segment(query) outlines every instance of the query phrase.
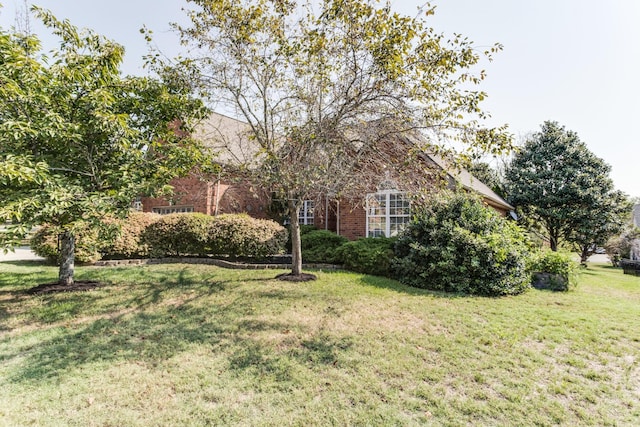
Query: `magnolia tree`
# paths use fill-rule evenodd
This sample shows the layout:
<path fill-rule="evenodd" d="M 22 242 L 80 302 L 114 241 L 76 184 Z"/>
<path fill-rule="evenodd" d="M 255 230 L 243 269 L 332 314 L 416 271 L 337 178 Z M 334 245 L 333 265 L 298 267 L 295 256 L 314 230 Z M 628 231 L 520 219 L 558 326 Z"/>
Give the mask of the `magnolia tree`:
<path fill-rule="evenodd" d="M 0 171 L 0 223 L 8 224 L 0 235 L 0 245 L 6 249 L 12 247 L 37 224 L 50 223 L 59 229 L 61 252 L 59 283 L 65 285 L 73 284 L 75 231 L 87 222 L 100 225 L 106 213 L 126 215 L 135 196 L 160 192 L 172 178 L 193 168 L 203 157 L 199 145 L 186 137 L 192 118 L 204 115 L 202 103 L 191 98 L 189 88 L 169 69 L 162 73 L 162 79 L 121 76 L 119 69 L 124 51 L 123 47 L 89 31 L 79 31 L 67 21 L 59 21 L 46 11 L 34 7 L 35 14 L 60 40 L 59 48 L 45 57 L 36 36 L 0 29 Z"/>
<path fill-rule="evenodd" d="M 556 122 L 547 121 L 541 126 L 541 131 L 532 135 L 507 167 L 505 178 L 509 201 L 517 206 L 532 230 L 539 228 L 543 229 L 543 236 L 549 243 L 551 249 L 555 251 L 563 240 L 573 244 L 580 254 L 583 262 L 612 236 L 620 232 L 630 208 L 625 195 L 615 190 L 609 174 L 611 167 L 587 149 L 575 132 L 568 131 Z"/>
<path fill-rule="evenodd" d="M 318 199 L 320 195 L 344 195 L 352 185 L 363 183 L 364 177 L 358 171 L 367 170 L 366 163 L 373 165 L 391 152 L 399 168 L 406 167 L 412 155 L 426 148 L 395 137 L 396 147 L 374 148 L 391 140 L 391 136 L 423 130 L 428 143 L 454 138 L 461 143 L 499 151 L 511 144 L 500 129 L 482 129 L 481 122 L 485 115 L 478 105 L 486 94 L 470 89 L 484 78 L 484 72 L 471 72 L 482 56 L 465 37 L 457 35 L 449 39 L 428 27 L 427 18 L 434 12 L 430 7 L 415 18 L 395 13 L 389 4 L 370 0 L 324 0 L 320 1 L 264 0 L 189 0 L 191 26 L 178 26 L 183 42 L 191 48 L 189 60 L 182 64 L 198 71 L 202 88 L 219 111 L 234 115 L 247 123 L 249 130 L 250 155 L 239 161 L 237 167 L 286 202 L 291 224 L 293 275 L 300 275 L 302 263 L 297 217 L 305 199 Z M 501 47 L 497 45 L 485 52 L 488 57 Z"/>

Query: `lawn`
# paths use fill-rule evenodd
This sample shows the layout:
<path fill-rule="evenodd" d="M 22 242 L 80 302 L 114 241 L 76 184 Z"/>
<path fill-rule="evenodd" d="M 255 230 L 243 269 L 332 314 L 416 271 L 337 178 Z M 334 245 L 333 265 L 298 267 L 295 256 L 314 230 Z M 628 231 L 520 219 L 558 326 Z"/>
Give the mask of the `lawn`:
<path fill-rule="evenodd" d="M 445 425 L 640 425 L 640 277 L 624 276 L 621 271 L 602 265 L 591 266 L 581 274 L 578 288 L 566 294 L 532 290 L 520 296 L 500 298 L 461 297 L 407 288 L 391 280 L 344 272 L 319 272 L 316 282 L 294 283 L 273 280 L 274 270 L 226 270 L 215 267 L 180 264 L 114 268 L 83 267 L 77 270 L 78 279 L 103 281 L 105 285 L 93 291 L 37 296 L 27 295 L 21 291 L 56 278 L 56 269 L 29 262 L 0 262 L 0 426 L 59 426 L 252 425 L 258 426 Z"/>

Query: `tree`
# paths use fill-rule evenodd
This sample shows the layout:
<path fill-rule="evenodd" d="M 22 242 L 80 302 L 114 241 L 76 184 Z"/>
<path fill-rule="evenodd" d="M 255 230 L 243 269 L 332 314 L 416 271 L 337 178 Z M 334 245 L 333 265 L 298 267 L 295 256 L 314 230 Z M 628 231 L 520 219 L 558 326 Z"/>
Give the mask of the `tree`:
<path fill-rule="evenodd" d="M 575 132 L 568 131 L 556 122 L 548 121 L 541 126 L 541 131 L 532 135 L 506 168 L 505 176 L 508 198 L 520 211 L 524 221 L 528 221 L 530 226 L 540 225 L 552 250 L 556 251 L 560 243 L 565 240 L 579 248 L 584 262 L 596 245 L 603 245 L 609 237 L 618 232 L 622 223 L 621 214 L 627 209 L 624 194 L 614 190 L 612 181 L 609 177 L 610 167 L 601 159 L 590 152 Z"/>
<path fill-rule="evenodd" d="M 421 130 L 430 136 L 432 142 L 448 139 L 497 151 L 509 147 L 510 139 L 504 137 L 503 129 L 483 129 L 479 121 L 486 116 L 478 106 L 486 94 L 469 88 L 483 79 L 484 73 L 475 74 L 470 71 L 481 57 L 470 41 L 459 35 L 447 40 L 426 25 L 426 17 L 433 13 L 433 9 L 424 10 L 424 16 L 413 18 L 394 13 L 389 2 L 381 4 L 373 0 L 323 0 L 319 2 L 283 0 L 246 0 L 233 2 L 222 0 L 188 0 L 195 8 L 190 14 L 192 27 L 178 27 L 184 43 L 192 48 L 190 58 L 182 65 L 198 71 L 203 88 L 218 108 L 247 122 L 253 148 L 237 166 L 255 180 L 257 185 L 267 188 L 286 203 L 291 224 L 293 276 L 301 275 L 302 263 L 297 217 L 305 199 L 320 200 L 321 195 L 344 195 L 348 187 L 363 180 L 354 176 L 367 162 L 374 163 L 389 153 L 373 149 L 382 141 L 388 143 L 390 135 L 400 135 Z M 412 147 L 398 143 L 394 155 L 400 168 L 415 161 L 415 154 L 427 147 Z M 497 44 L 485 53 L 488 57 L 501 48 Z"/>
<path fill-rule="evenodd" d="M 6 249 L 15 245 L 30 229 L 39 224 L 48 223 L 59 229 L 61 246 L 59 282 L 64 285 L 73 285 L 75 232 L 84 222 L 99 226 L 106 213 L 126 215 L 135 197 L 165 190 L 170 179 L 191 169 L 203 156 L 197 143 L 186 137 L 192 119 L 204 114 L 202 103 L 191 97 L 189 88 L 169 69 L 161 75 L 162 79 L 143 77 L 122 77 L 119 71 L 124 48 L 88 30 L 80 31 L 67 21 L 59 21 L 47 11 L 33 7 L 36 16 L 60 39 L 59 48 L 48 57 L 41 52 L 37 36 L 0 29 L 0 182 L 0 223 L 10 223 L 0 237 L 0 246 Z"/>

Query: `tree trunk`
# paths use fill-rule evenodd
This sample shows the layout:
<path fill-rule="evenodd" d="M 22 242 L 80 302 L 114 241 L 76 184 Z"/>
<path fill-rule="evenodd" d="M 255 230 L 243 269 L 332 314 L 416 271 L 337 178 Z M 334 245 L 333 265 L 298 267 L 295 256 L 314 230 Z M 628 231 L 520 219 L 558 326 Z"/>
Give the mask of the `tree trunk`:
<path fill-rule="evenodd" d="M 559 238 L 557 230 L 551 227 L 548 227 L 549 235 L 549 239 L 550 249 L 553 251 L 557 251 Z"/>
<path fill-rule="evenodd" d="M 302 256 L 301 251 L 300 228 L 298 218 L 299 218 L 300 204 L 293 200 L 289 200 L 288 205 L 290 220 L 290 228 L 292 247 L 292 268 L 291 275 L 300 275 L 302 272 Z"/>
<path fill-rule="evenodd" d="M 65 231 L 60 237 L 60 242 L 61 246 L 60 253 L 60 258 L 59 277 L 58 284 L 68 286 L 73 285 L 74 279 L 75 243 L 75 237 L 71 231 Z"/>
<path fill-rule="evenodd" d="M 588 259 L 591 254 L 591 251 L 589 251 L 589 248 L 593 246 L 591 245 L 586 245 L 581 248 L 581 252 L 580 254 L 581 260 L 579 261 L 583 264 L 586 264 Z"/>

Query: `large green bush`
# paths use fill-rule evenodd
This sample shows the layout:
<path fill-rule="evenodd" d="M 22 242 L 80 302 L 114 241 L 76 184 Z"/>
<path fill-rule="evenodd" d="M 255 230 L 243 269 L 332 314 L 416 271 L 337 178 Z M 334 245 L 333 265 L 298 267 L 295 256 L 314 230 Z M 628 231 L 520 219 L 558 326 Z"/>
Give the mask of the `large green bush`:
<path fill-rule="evenodd" d="M 142 234 L 141 243 L 148 246 L 149 255 L 154 257 L 196 255 L 205 255 L 208 251 L 210 227 L 213 217 L 200 213 L 178 213 L 162 216 L 161 218 L 147 226 Z"/>
<path fill-rule="evenodd" d="M 288 233 L 284 227 L 272 220 L 258 219 L 253 218 L 246 214 L 225 214 L 212 218 L 209 227 L 209 233 L 208 244 L 210 253 L 214 255 L 225 255 L 233 257 L 254 257 L 259 258 L 282 253 L 286 244 Z"/>
<path fill-rule="evenodd" d="M 542 250 L 530 257 L 530 262 L 529 269 L 532 274 L 532 283 L 534 287 L 541 289 L 548 289 L 558 291 L 567 291 L 571 287 L 577 285 L 578 264 L 572 257 L 571 253 L 557 252 L 549 250 Z"/>
<path fill-rule="evenodd" d="M 394 256 L 394 248 L 397 238 L 376 237 L 374 238 L 363 238 L 346 243 L 336 250 L 336 261 L 343 264 L 344 268 L 357 272 L 386 277 L 391 276 L 390 268 L 392 260 Z"/>
<path fill-rule="evenodd" d="M 106 241 L 101 249 L 104 258 L 116 259 L 139 258 L 143 258 L 149 256 L 149 245 L 143 241 L 142 237 L 147 227 L 162 218 L 160 214 L 140 212 L 130 212 L 126 219 L 121 219 L 109 218 L 105 219 L 105 223 L 115 227 L 115 235 L 111 242 Z"/>
<path fill-rule="evenodd" d="M 525 264 L 529 253 L 525 235 L 517 225 L 498 215 L 496 211 L 485 206 L 479 199 L 467 194 L 458 193 L 440 197 L 422 209 L 401 235 L 396 245 L 396 255 L 392 267 L 393 273 L 399 280 L 408 285 L 435 290 L 492 296 L 521 293 L 530 286 L 530 278 Z"/>
<path fill-rule="evenodd" d="M 33 235 L 30 241 L 30 247 L 36 255 L 46 258 L 50 263 L 59 263 L 58 235 L 62 233 L 62 230 L 50 224 L 44 224 Z M 75 238 L 75 261 L 81 263 L 92 263 L 101 259 L 99 232 L 86 225 L 77 228 Z"/>
<path fill-rule="evenodd" d="M 340 246 L 348 242 L 348 239 L 333 232 L 326 230 L 313 230 L 301 235 L 301 242 L 302 258 L 305 262 L 318 263 L 332 263 L 337 262 L 336 251 Z"/>

